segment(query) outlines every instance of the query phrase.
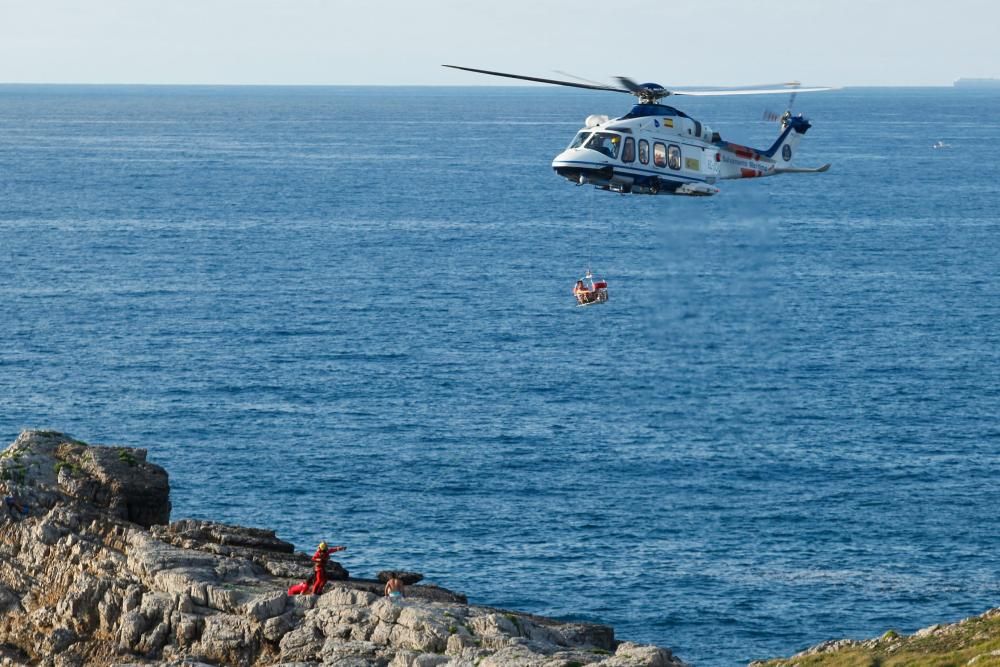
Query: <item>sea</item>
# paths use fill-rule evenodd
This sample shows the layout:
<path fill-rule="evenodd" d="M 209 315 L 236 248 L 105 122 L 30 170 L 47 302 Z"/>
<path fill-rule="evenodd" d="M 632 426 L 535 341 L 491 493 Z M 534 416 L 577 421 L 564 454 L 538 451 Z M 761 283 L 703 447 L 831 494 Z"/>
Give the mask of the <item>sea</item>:
<path fill-rule="evenodd" d="M 1000 152 L 1000 91 L 944 88 L 850 88 L 796 97 L 796 109 L 814 122 L 796 155 L 803 167 L 832 162 L 830 172 L 724 182 L 715 198 L 627 196 L 572 185 L 549 167 L 589 114 L 622 115 L 632 102 L 622 94 L 541 87 L 243 87 L 2 85 L 0 97 L 0 442 L 9 443 L 25 428 L 61 430 L 87 442 L 141 447 L 170 473 L 173 519 L 192 518 L 268 528 L 307 553 L 321 540 L 348 547 L 338 559 L 354 576 L 371 577 L 380 569 L 410 569 L 476 603 L 615 626 L 617 638 L 663 645 L 696 666 L 723 666 L 792 653 L 827 639 L 868 637 L 960 619 L 1000 604 Z M 761 116 L 787 102 L 781 97 L 678 98 L 675 104 L 731 141 L 767 148 L 780 130 Z M 609 282 L 609 303 L 577 308 L 571 287 L 588 269 Z"/>

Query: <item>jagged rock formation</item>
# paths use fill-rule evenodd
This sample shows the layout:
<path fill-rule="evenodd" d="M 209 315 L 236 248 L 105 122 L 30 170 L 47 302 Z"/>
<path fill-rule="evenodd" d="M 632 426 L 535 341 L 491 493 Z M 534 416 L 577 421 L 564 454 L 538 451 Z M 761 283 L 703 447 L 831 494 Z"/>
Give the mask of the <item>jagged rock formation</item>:
<path fill-rule="evenodd" d="M 58 433 L 25 430 L 0 456 L 0 475 L 6 495 L 15 491 L 28 509 L 27 517 L 7 508 L 0 517 L 0 664 L 83 665 L 139 664 L 310 665 L 433 667 L 441 665 L 496 667 L 511 665 L 564 667 L 582 665 L 670 667 L 684 665 L 663 648 L 616 642 L 611 627 L 571 623 L 465 604 L 465 597 L 428 584 L 411 586 L 406 600 L 397 604 L 381 596 L 381 581 L 349 578 L 343 567 L 331 568 L 331 582 L 322 596 L 287 596 L 286 589 L 310 572 L 309 558 L 269 531 L 188 520 L 168 524 L 170 511 L 168 476 L 162 468 L 147 462 L 145 449 L 91 446 Z"/>

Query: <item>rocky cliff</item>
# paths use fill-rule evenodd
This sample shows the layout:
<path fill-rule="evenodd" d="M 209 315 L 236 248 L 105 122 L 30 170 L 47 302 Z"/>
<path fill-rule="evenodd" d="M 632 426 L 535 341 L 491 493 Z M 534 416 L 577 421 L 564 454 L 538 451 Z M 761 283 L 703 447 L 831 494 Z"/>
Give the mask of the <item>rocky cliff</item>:
<path fill-rule="evenodd" d="M 890 629 L 879 637 L 866 640 L 841 639 L 824 642 L 790 657 L 750 663 L 750 667 L 845 667 L 849 666 L 870 667 L 947 667 L 965 665 L 980 667 L 1000 667 L 1000 609 L 992 609 L 978 616 L 967 618 L 952 624 L 938 624 L 921 629 L 910 635 L 904 635 Z"/>
<path fill-rule="evenodd" d="M 567 622 L 466 604 L 465 597 L 434 586 L 410 585 L 407 599 L 397 603 L 381 596 L 380 581 L 350 578 L 346 570 L 331 563 L 331 582 L 320 596 L 287 596 L 286 589 L 309 573 L 309 558 L 270 531 L 188 520 L 171 523 L 167 472 L 146 460 L 146 450 L 127 447 L 92 446 L 55 432 L 25 431 L 0 456 L 0 476 L 6 501 L 0 519 L 0 664 L 83 665 L 135 664 L 316 665 L 417 667 L 522 665 L 564 667 L 584 665 L 669 667 L 684 665 L 665 649 L 616 641 L 611 627 Z"/>

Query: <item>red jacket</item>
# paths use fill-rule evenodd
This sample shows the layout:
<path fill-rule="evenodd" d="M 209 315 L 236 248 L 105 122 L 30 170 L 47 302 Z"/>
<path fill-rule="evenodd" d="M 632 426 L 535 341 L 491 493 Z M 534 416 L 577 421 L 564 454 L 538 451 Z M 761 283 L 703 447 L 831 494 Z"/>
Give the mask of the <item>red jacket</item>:
<path fill-rule="evenodd" d="M 327 563 L 331 554 L 346 549 L 342 546 L 338 546 L 336 547 L 331 547 L 324 551 L 324 550 L 317 549 L 311 560 L 315 563 L 317 569 L 325 569 Z"/>

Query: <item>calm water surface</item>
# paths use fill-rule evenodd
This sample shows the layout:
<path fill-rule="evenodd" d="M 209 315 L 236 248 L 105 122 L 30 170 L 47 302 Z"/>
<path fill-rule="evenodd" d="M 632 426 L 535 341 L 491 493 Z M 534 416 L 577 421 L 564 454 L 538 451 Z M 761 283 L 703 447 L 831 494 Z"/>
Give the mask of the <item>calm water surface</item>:
<path fill-rule="evenodd" d="M 589 113 L 622 114 L 630 102 L 625 96 L 538 88 L 186 88 L 5 86 L 0 91 L 0 434 L 7 443 L 24 427 L 61 429 L 87 441 L 142 446 L 170 472 L 175 515 L 270 527 L 305 551 L 322 538 L 349 546 L 340 562 L 359 577 L 393 566 L 414 569 L 476 602 L 615 625 L 619 637 L 669 646 L 695 665 L 730 665 L 791 652 L 832 637 L 863 637 L 964 617 L 998 604 L 1000 392 L 1000 192 L 996 93 L 942 89 L 845 90 L 797 99 L 815 123 L 798 154 L 803 164 L 835 163 L 830 173 L 728 183 L 714 199 L 625 197 L 574 187 L 554 175 L 548 165 Z M 768 100 L 698 99 L 682 107 L 733 140 L 767 147 L 778 128 L 758 120 Z M 613 299 L 604 307 L 574 308 L 569 289 L 588 265 L 608 276 Z"/>

